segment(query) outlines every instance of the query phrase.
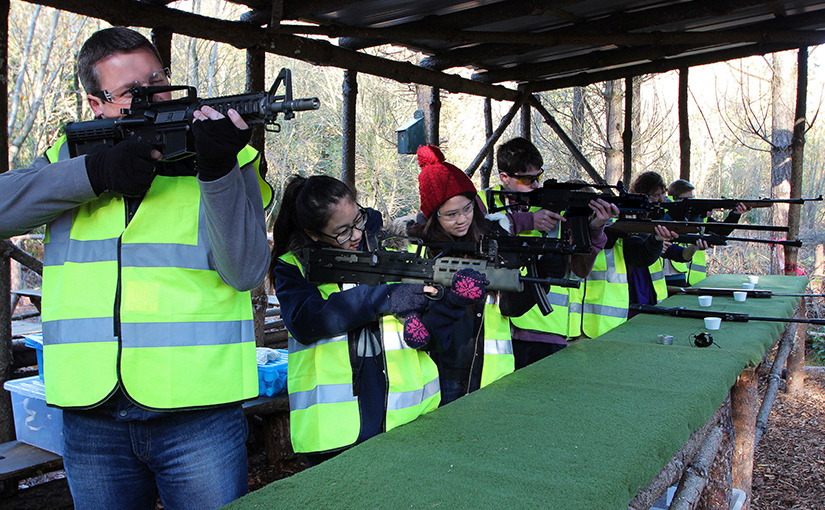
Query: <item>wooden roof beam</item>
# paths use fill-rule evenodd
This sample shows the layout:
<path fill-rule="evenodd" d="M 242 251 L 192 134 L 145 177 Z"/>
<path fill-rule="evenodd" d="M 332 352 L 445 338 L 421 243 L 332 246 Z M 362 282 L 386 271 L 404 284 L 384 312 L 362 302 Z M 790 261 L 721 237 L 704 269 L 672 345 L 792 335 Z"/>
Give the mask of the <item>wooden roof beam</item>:
<path fill-rule="evenodd" d="M 518 96 L 518 91 L 495 85 L 480 83 L 454 75 L 426 69 L 406 62 L 393 61 L 341 48 L 324 41 L 297 37 L 282 33 L 272 34 L 263 29 L 241 22 L 220 20 L 165 7 L 143 4 L 129 0 L 26 0 L 30 3 L 45 5 L 55 8 L 101 19 L 116 25 L 152 27 L 162 26 L 172 28 L 177 33 L 197 38 L 223 42 L 242 49 L 258 46 L 269 52 L 319 65 L 355 70 L 405 83 L 416 83 L 433 86 L 455 93 L 466 93 L 501 100 L 515 101 Z"/>
<path fill-rule="evenodd" d="M 792 44 L 774 43 L 772 44 L 743 46 L 719 51 L 674 58 L 670 58 L 593 73 L 579 73 L 575 75 L 547 80 L 533 82 L 535 92 L 554 90 L 577 86 L 585 86 L 606 81 L 620 79 L 648 74 L 662 73 L 685 67 L 691 67 L 715 63 L 723 61 L 796 49 L 799 47 Z"/>

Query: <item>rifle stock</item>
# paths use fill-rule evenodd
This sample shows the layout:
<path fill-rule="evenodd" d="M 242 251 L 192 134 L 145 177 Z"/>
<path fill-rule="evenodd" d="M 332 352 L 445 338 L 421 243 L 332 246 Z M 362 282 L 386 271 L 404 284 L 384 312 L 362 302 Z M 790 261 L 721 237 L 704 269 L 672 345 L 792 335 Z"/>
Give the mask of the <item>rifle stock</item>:
<path fill-rule="evenodd" d="M 731 227 L 735 230 L 743 230 L 773 232 L 789 232 L 789 227 L 785 226 L 759 225 L 724 223 L 714 223 L 679 221 L 647 220 L 620 220 L 606 226 L 606 230 L 612 230 L 618 232 L 627 234 L 644 233 L 655 233 L 655 226 L 662 226 L 678 234 L 694 234 L 702 232 L 707 228 L 720 227 L 718 226 Z"/>

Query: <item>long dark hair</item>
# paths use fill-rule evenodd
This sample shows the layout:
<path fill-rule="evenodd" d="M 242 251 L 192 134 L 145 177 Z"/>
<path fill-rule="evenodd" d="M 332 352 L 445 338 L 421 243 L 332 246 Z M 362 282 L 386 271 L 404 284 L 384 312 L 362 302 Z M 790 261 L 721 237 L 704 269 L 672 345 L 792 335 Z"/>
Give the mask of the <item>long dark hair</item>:
<path fill-rule="evenodd" d="M 343 199 L 356 200 L 354 192 L 345 184 L 339 180 L 328 176 L 314 176 L 307 178 L 294 175 L 288 183 L 284 191 L 280 208 L 273 227 L 273 241 L 271 271 L 280 256 L 291 251 L 296 253 L 313 242 L 305 230 L 320 232 L 326 225 L 332 215 L 334 207 Z"/>
<path fill-rule="evenodd" d="M 456 238 L 450 234 L 443 228 L 438 220 L 437 213 L 437 209 L 430 216 L 424 224 L 417 224 L 410 228 L 410 235 L 421 239 L 426 243 L 457 242 L 478 242 L 481 236 L 489 233 L 490 229 L 488 221 L 485 217 L 476 199 L 476 194 L 470 193 L 461 193 L 460 195 L 464 196 L 475 202 L 473 218 L 469 228 L 466 234 L 460 238 Z M 438 254 L 438 250 L 434 250 L 436 255 Z"/>

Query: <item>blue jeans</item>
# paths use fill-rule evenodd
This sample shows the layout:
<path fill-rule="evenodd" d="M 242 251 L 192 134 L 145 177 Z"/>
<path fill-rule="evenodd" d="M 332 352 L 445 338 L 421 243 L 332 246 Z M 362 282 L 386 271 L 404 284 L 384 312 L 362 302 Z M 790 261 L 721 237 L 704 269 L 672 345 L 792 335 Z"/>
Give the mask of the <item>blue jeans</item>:
<path fill-rule="evenodd" d="M 197 411 L 173 412 L 164 417 L 141 421 L 118 421 L 106 414 L 87 411 L 63 411 L 64 451 L 64 465 L 76 510 L 95 509 L 154 509 L 157 493 L 166 510 L 218 508 L 246 494 L 248 487 L 247 455 L 245 443 L 248 431 L 246 420 L 240 405 L 226 408 Z"/>

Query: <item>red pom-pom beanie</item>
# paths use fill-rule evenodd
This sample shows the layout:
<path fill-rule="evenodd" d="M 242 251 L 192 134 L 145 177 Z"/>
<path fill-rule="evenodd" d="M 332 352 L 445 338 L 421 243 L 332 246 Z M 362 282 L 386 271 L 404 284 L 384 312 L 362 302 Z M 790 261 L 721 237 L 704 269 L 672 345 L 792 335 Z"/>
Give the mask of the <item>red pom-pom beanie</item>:
<path fill-rule="evenodd" d="M 419 147 L 417 151 L 418 163 L 421 168 L 419 176 L 420 208 L 425 217 L 429 218 L 442 204 L 453 197 L 462 193 L 468 193 L 476 194 L 477 190 L 468 176 L 456 166 L 446 162 L 444 156 L 437 146 L 428 145 Z"/>

